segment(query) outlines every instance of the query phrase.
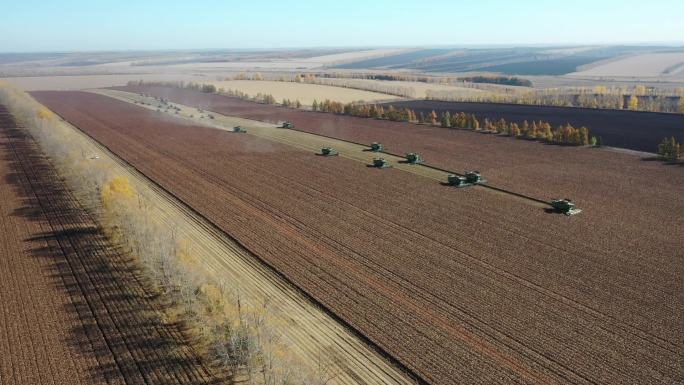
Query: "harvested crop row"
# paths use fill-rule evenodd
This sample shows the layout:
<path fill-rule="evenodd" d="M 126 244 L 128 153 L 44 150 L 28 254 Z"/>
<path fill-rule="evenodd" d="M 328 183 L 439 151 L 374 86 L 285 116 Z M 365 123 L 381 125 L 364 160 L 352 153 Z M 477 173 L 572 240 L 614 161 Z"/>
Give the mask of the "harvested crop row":
<path fill-rule="evenodd" d="M 115 252 L 90 218 L 65 188 L 52 167 L 38 151 L 33 141 L 23 129 L 16 128 L 10 115 L 2 108 L 1 136 L 3 157 L 0 169 L 7 183 L 2 185 L 2 226 L 4 237 L 0 261 L 4 278 L 0 282 L 0 301 L 3 310 L 0 325 L 3 334 L 0 346 L 0 382 L 23 384 L 136 384 L 155 383 L 178 384 L 208 384 L 214 382 L 214 377 L 200 362 L 192 350 L 182 342 L 183 337 L 178 329 L 159 323 L 159 303 L 145 290 L 129 260 Z"/>
<path fill-rule="evenodd" d="M 382 142 L 390 153 L 399 154 L 414 151 L 423 155 L 427 164 L 459 172 L 470 169 L 478 169 L 492 185 L 547 200 L 567 197 L 577 202 L 584 211 L 581 215 L 591 223 L 602 223 L 601 227 L 596 229 L 592 226 L 581 233 L 583 243 L 605 247 L 612 254 L 652 255 L 654 259 L 647 262 L 633 261 L 639 265 L 645 264 L 662 267 L 665 271 L 681 254 L 673 253 L 680 245 L 680 234 L 684 234 L 684 221 L 681 216 L 673 218 L 673 213 L 684 212 L 684 174 L 681 167 L 664 166 L 659 162 L 646 161 L 635 155 L 597 149 L 555 146 L 465 131 L 302 111 L 267 105 L 262 105 L 224 96 L 205 94 L 181 89 L 166 87 L 135 86 L 120 88 L 134 92 L 143 92 L 167 98 L 178 103 L 197 106 L 223 114 L 273 122 L 285 120 L 294 122 L 296 129 L 361 143 Z"/>
<path fill-rule="evenodd" d="M 677 315 L 682 305 L 681 266 L 675 258 L 658 267 L 656 253 L 639 255 L 602 243 L 584 244 L 589 220 L 582 216 L 571 218 L 547 214 L 509 198 L 468 190 L 449 189 L 397 170 L 372 170 L 354 161 L 318 157 L 248 135 L 235 135 L 223 131 L 174 123 L 159 114 L 95 94 L 46 92 L 33 95 L 207 217 L 390 354 L 431 383 L 675 383 L 680 376 L 681 337 Z M 604 236 L 614 230 L 599 221 L 594 229 Z"/>

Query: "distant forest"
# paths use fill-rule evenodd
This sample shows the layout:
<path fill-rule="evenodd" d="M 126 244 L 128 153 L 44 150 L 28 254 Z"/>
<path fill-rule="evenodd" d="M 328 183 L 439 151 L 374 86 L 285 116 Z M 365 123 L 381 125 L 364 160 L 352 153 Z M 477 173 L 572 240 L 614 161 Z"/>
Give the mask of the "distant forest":
<path fill-rule="evenodd" d="M 465 82 L 478 83 L 482 83 L 497 84 L 515 86 L 532 87 L 533 84 L 530 80 L 513 77 L 499 77 L 477 76 L 472 77 L 462 77 L 458 79 Z"/>

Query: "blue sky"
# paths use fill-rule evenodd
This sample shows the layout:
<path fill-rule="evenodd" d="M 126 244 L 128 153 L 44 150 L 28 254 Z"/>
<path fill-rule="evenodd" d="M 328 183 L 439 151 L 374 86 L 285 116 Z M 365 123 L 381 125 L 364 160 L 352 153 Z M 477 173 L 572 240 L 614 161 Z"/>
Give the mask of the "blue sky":
<path fill-rule="evenodd" d="M 510 0 L 438 1 L 434 0 L 392 1 L 381 0 L 295 1 L 270 1 L 262 0 L 238 1 L 78 0 L 0 0 L 3 16 L 0 25 L 0 52 L 20 52 L 78 50 L 202 49 L 207 48 L 254 48 L 471 45 L 492 44 L 575 44 L 633 42 L 684 42 L 684 0 L 621 1 L 605 0 L 554 1 Z"/>

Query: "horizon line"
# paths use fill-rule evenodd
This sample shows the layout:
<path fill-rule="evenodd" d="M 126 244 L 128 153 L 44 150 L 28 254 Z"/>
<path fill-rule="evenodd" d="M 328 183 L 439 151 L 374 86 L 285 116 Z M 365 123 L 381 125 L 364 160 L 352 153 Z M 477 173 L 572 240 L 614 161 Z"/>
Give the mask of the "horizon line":
<path fill-rule="evenodd" d="M 120 48 L 89 50 L 69 49 L 6 51 L 0 50 L 0 54 L 30 54 L 51 53 L 55 54 L 88 53 L 133 52 L 191 52 L 214 51 L 276 51 L 299 50 L 337 50 L 341 49 L 360 50 L 385 49 L 389 48 L 422 49 L 441 48 L 448 49 L 471 48 L 518 48 L 537 47 L 541 48 L 548 47 L 595 47 L 618 46 L 648 46 L 668 48 L 684 48 L 684 40 L 680 41 L 633 41 L 611 42 L 565 43 L 480 43 L 446 44 L 396 45 L 346 45 L 312 46 L 268 47 L 214 47 L 192 48 Z"/>

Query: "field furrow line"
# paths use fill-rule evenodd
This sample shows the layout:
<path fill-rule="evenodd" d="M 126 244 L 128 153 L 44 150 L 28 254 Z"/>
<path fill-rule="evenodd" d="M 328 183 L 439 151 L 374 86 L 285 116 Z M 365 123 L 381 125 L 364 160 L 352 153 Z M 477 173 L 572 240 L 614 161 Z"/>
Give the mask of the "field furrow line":
<path fill-rule="evenodd" d="M 95 286 L 87 277 L 87 273 L 82 268 L 82 266 L 75 265 L 71 259 L 67 257 L 66 260 L 73 277 L 75 278 L 74 283 L 79 287 L 79 292 L 84 294 L 82 300 L 84 300 L 98 327 L 106 345 L 111 352 L 116 362 L 120 372 L 126 380 L 126 382 L 131 384 L 140 383 L 141 377 L 136 378 L 134 370 L 129 365 L 122 363 L 119 357 L 126 357 L 130 358 L 125 350 L 121 350 L 118 343 L 107 337 L 113 334 L 114 328 L 109 317 L 104 313 L 99 304 L 91 300 L 86 293 L 96 293 Z M 55 225 L 54 220 L 50 220 L 50 210 L 45 201 L 46 196 L 39 196 L 31 181 L 28 177 L 31 173 L 32 169 L 23 163 L 14 145 L 11 144 L 14 151 L 15 157 L 19 162 L 26 177 L 27 186 L 32 186 L 32 192 L 35 196 L 35 200 L 51 227 L 59 232 L 65 230 Z M 76 251 L 70 243 L 64 241 L 57 237 L 56 241 L 65 256 L 75 255 Z M 79 280 L 78 277 L 85 277 L 85 280 Z"/>
<path fill-rule="evenodd" d="M 611 239 L 593 244 L 602 231 L 606 235 L 616 223 L 599 221 L 589 205 L 589 215 L 569 218 L 544 214 L 509 198 L 472 189 L 459 194 L 398 170 L 368 171 L 350 159 L 315 159 L 313 155 L 256 137 L 175 123 L 172 118 L 99 96 L 61 93 L 66 100 L 53 101 L 59 111 L 93 137 L 217 226 L 316 301 L 429 382 L 452 383 L 457 377 L 485 383 L 561 383 L 594 384 L 633 382 L 649 384 L 678 377 L 681 357 L 673 312 L 681 298 L 675 281 L 677 268 L 656 280 L 652 279 L 664 268 L 637 249 L 623 254 Z M 217 257 L 214 261 L 204 258 L 208 269 L 220 273 L 226 264 Z M 588 233 L 584 226 L 596 222 L 598 234 Z M 128 126 L 144 119 L 148 123 L 133 130 Z M 640 247 L 658 239 L 647 234 Z M 223 102 L 222 97 L 212 96 L 211 100 Z"/>

